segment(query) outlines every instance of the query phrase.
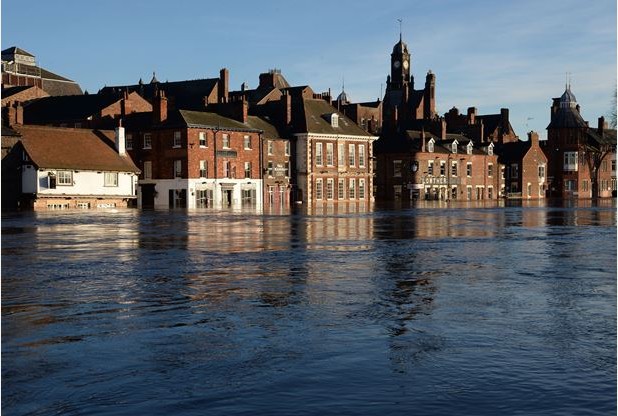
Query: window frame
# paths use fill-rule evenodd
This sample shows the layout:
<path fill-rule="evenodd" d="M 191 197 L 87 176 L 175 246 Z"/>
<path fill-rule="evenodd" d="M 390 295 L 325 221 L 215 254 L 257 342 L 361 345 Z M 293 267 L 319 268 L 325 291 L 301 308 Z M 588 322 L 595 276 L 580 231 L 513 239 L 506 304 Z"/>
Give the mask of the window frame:
<path fill-rule="evenodd" d="M 119 185 L 119 177 L 118 172 L 104 172 L 104 187 L 118 187 Z"/>

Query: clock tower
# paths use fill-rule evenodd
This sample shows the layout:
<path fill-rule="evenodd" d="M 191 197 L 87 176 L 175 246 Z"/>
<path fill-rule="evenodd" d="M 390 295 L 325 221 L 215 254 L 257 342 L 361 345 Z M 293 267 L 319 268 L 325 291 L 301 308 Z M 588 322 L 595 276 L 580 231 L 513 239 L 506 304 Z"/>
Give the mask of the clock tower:
<path fill-rule="evenodd" d="M 396 90 L 400 89 L 411 80 L 410 75 L 411 67 L 410 56 L 407 45 L 403 42 L 400 33 L 400 41 L 393 47 L 393 51 L 391 55 L 391 88 Z"/>

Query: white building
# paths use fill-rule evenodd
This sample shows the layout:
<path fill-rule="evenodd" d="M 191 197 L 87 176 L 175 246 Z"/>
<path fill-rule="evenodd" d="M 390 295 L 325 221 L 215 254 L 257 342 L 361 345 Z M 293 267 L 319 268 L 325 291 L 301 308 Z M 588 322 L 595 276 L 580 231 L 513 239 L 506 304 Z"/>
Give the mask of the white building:
<path fill-rule="evenodd" d="M 125 151 L 125 143 L 124 128 L 118 127 L 115 132 L 96 130 L 61 128 L 23 125 L 13 127 L 21 135 L 20 142 L 13 151 L 21 152 L 22 163 L 21 170 L 21 197 L 22 205 L 37 210 L 44 209 L 99 208 L 126 207 L 133 204 L 136 198 L 138 169 Z"/>

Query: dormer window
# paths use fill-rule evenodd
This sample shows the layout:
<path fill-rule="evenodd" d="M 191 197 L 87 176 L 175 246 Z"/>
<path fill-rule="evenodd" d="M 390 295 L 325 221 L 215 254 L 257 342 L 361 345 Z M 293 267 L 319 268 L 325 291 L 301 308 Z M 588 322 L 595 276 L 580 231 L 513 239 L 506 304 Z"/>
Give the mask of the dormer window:
<path fill-rule="evenodd" d="M 451 145 L 451 152 L 454 154 L 458 153 L 457 152 L 458 141 L 457 143 L 456 139 Z"/>
<path fill-rule="evenodd" d="M 466 150 L 468 155 L 471 155 L 473 150 L 473 145 L 471 141 L 470 141 L 467 146 Z"/>
<path fill-rule="evenodd" d="M 427 148 L 428 152 L 433 153 L 434 151 L 434 144 L 435 142 L 433 138 L 429 140 L 427 144 Z"/>
<path fill-rule="evenodd" d="M 487 148 L 487 154 L 489 155 L 493 155 L 493 151 L 494 147 L 493 143 L 490 143 L 488 147 Z"/>
<path fill-rule="evenodd" d="M 332 113 L 330 116 L 330 122 L 332 127 L 338 127 L 339 125 L 339 117 L 337 113 Z"/>

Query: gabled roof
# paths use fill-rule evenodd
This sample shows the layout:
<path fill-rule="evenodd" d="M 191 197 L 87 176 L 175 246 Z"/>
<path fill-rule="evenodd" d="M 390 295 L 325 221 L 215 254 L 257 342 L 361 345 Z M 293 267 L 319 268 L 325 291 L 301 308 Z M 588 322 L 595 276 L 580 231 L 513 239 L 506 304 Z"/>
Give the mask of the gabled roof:
<path fill-rule="evenodd" d="M 304 99 L 302 102 L 302 112 L 300 115 L 302 125 L 296 125 L 297 132 L 301 132 L 321 134 L 335 134 L 370 137 L 371 135 L 365 131 L 351 120 L 341 113 L 338 112 L 335 108 L 325 101 L 321 99 Z M 338 123 L 338 127 L 333 127 L 327 118 L 333 113 L 337 114 L 339 118 Z"/>
<path fill-rule="evenodd" d="M 120 92 L 125 91 L 132 92 L 136 92 L 149 101 L 152 102 L 158 90 L 164 91 L 168 100 L 173 98 L 175 108 L 191 110 L 199 110 L 205 108 L 204 97 L 211 95 L 218 84 L 220 78 L 213 78 L 209 79 L 203 79 L 168 82 L 156 82 L 148 84 L 140 84 L 120 86 L 110 86 L 102 88 L 99 92 L 102 96 L 112 92 Z"/>
<path fill-rule="evenodd" d="M 252 128 L 263 131 L 264 138 L 269 139 L 276 139 L 283 138 L 284 134 L 278 130 L 276 126 L 271 123 L 270 121 L 263 117 L 252 116 L 248 116 L 246 125 Z"/>
<path fill-rule="evenodd" d="M 602 136 L 596 130 L 592 129 L 587 129 L 587 136 L 589 144 L 596 146 L 606 146 L 611 145 L 616 146 L 617 140 L 616 134 L 616 130 L 609 129 L 605 129 Z"/>
<path fill-rule="evenodd" d="M 20 140 L 32 162 L 39 168 L 130 172 L 140 172 L 127 153 L 123 156 L 119 155 L 113 147 L 114 131 L 60 128 L 44 126 L 28 126 L 24 125 L 14 127 L 22 136 Z"/>
<path fill-rule="evenodd" d="M 120 100 L 117 95 L 103 95 L 94 94 L 88 95 L 52 96 L 39 99 L 28 104 L 24 109 L 24 121 L 27 123 L 43 123 L 67 120 L 84 120 L 91 116 L 95 116 L 103 109 Z"/>
<path fill-rule="evenodd" d="M 8 126 L 5 126 L 4 123 L 1 126 L 1 136 L 4 137 L 19 137 L 19 133 L 14 130 Z"/>

